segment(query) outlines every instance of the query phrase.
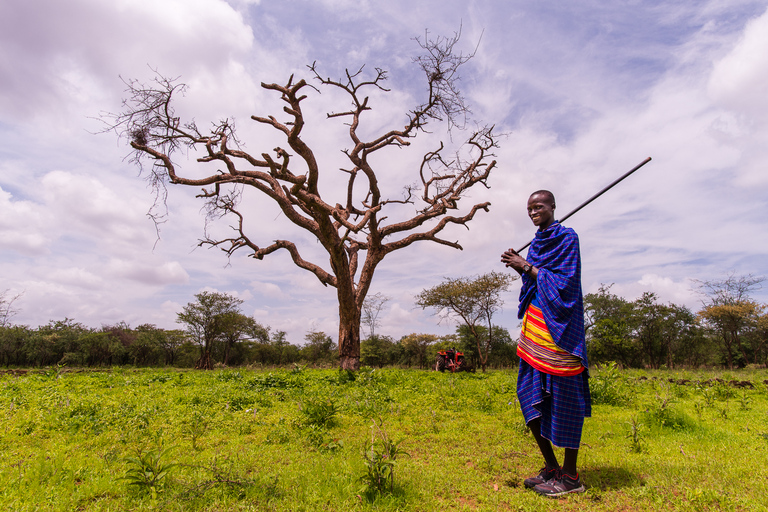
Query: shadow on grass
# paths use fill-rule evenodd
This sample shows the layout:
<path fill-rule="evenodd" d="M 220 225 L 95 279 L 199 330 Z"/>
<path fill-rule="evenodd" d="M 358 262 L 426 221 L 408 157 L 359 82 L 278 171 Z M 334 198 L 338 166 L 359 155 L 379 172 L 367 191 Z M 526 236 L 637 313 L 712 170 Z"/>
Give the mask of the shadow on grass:
<path fill-rule="evenodd" d="M 618 467 L 601 467 L 599 468 L 583 469 L 580 473 L 582 480 L 587 487 L 603 490 L 616 490 L 624 488 L 640 487 L 645 484 L 642 478 L 624 468 Z"/>

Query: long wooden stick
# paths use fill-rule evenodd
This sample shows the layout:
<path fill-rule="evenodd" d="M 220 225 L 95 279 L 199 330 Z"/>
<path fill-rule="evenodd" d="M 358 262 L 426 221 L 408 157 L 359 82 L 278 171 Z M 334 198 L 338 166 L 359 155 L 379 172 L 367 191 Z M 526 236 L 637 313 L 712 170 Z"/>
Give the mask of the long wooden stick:
<path fill-rule="evenodd" d="M 561 223 L 586 206 L 620 182 L 639 169 L 646 164 L 651 161 L 651 157 L 648 157 L 639 164 L 627 172 L 594 195 L 575 209 L 558 221 Z M 528 242 L 518 250 L 518 254 L 520 253 L 529 246 L 531 242 Z"/>

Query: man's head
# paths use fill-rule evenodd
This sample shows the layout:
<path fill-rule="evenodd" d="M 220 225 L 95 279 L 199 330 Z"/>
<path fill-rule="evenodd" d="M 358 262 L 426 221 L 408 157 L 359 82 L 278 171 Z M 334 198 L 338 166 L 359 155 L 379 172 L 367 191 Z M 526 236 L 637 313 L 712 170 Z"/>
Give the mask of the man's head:
<path fill-rule="evenodd" d="M 536 226 L 541 230 L 545 229 L 551 225 L 555 220 L 554 215 L 554 211 L 556 207 L 554 195 L 550 191 L 544 190 L 540 190 L 533 193 L 529 198 L 527 206 L 528 215 Z"/>

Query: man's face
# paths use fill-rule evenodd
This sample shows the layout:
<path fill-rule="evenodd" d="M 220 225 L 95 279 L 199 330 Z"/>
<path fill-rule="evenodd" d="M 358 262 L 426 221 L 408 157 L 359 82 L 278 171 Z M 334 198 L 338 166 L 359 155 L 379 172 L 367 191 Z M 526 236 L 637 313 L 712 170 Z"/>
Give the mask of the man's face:
<path fill-rule="evenodd" d="M 529 198 L 527 208 L 528 214 L 534 225 L 538 227 L 540 230 L 545 229 L 554 222 L 554 215 L 555 205 L 551 198 L 544 194 L 534 194 Z"/>

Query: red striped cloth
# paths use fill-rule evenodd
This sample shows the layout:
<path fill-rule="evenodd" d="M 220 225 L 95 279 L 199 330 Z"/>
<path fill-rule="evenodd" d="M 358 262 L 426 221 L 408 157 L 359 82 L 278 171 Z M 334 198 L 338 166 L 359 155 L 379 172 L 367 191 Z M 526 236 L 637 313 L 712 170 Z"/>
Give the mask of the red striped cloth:
<path fill-rule="evenodd" d="M 524 315 L 522 329 L 517 350 L 517 355 L 526 361 L 534 368 L 547 374 L 561 376 L 571 376 L 580 374 L 584 369 L 580 358 L 563 350 L 555 344 L 545 322 L 541 309 L 530 303 Z"/>

